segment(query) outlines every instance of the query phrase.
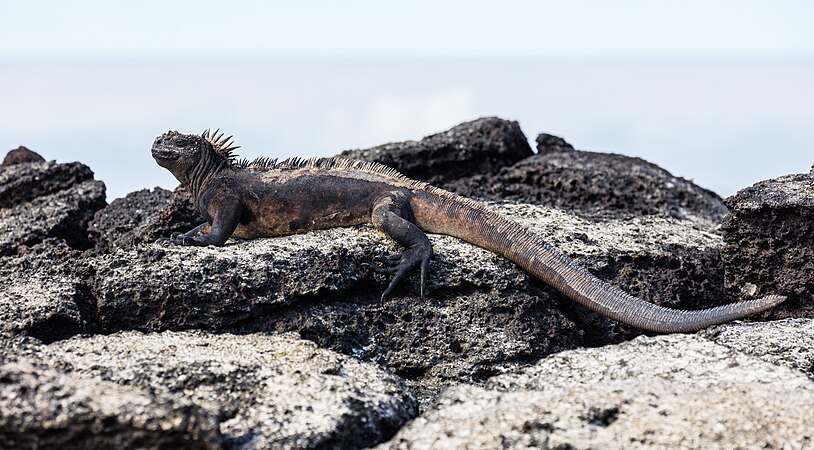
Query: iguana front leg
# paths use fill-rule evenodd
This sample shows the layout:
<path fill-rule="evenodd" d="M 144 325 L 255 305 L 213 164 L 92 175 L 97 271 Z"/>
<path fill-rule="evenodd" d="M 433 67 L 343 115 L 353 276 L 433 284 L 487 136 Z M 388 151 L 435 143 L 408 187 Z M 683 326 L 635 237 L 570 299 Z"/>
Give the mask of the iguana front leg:
<path fill-rule="evenodd" d="M 391 293 L 402 278 L 411 270 L 420 265 L 420 292 L 423 299 L 427 275 L 429 261 L 433 253 L 432 247 L 426 234 L 417 226 L 413 222 L 412 213 L 405 193 L 399 192 L 380 199 L 374 206 L 371 218 L 373 225 L 404 247 L 405 251 L 399 255 L 391 256 L 381 256 L 375 259 L 383 266 L 371 266 L 372 270 L 386 274 L 394 274 L 393 278 L 381 297 L 383 301 Z"/>
<path fill-rule="evenodd" d="M 221 246 L 226 242 L 236 229 L 239 223 L 243 208 L 239 198 L 232 196 L 218 198 L 217 208 L 213 218 L 211 226 L 208 233 L 202 233 L 205 227 L 210 224 L 205 223 L 184 234 L 173 234 L 169 241 L 178 245 L 205 246 L 211 245 Z"/>

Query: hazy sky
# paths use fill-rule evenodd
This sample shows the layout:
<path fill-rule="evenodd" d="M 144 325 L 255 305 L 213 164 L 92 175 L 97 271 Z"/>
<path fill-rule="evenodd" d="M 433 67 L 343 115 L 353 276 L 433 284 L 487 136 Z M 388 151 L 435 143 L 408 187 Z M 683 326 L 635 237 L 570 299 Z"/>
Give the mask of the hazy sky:
<path fill-rule="evenodd" d="M 517 120 L 532 142 L 540 131 L 563 136 L 578 148 L 640 156 L 726 196 L 761 179 L 808 170 L 814 160 L 814 1 L 693 0 L 469 1 L 182 1 L 0 0 L 0 153 L 22 144 L 60 162 L 79 160 L 89 165 L 108 186 L 109 200 L 145 186 L 175 187 L 176 181 L 149 158 L 149 147 L 155 136 L 171 128 L 194 133 L 219 126 L 236 135 L 243 157 L 328 156 L 345 149 L 418 138 L 484 115 Z"/>
<path fill-rule="evenodd" d="M 0 57 L 62 57 L 85 56 L 122 57 L 177 55 L 336 57 L 360 56 L 369 57 L 558 57 L 577 58 L 592 57 L 761 56 L 814 56 L 814 2 L 801 0 L 696 0 L 662 1 L 643 0 L 501 1 L 458 0 L 438 1 L 421 0 L 403 1 L 359 0 L 288 1 L 122 0 L 22 1 L 0 0 Z"/>

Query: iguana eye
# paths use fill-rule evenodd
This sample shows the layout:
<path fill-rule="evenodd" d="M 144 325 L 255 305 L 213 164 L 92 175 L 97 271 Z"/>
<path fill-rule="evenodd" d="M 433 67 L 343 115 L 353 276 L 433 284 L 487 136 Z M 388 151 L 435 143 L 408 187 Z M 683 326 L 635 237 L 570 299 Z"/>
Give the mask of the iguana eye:
<path fill-rule="evenodd" d="M 183 138 L 178 138 L 180 139 L 176 140 L 176 146 L 183 147 L 185 147 L 189 145 L 189 141 L 187 139 Z"/>

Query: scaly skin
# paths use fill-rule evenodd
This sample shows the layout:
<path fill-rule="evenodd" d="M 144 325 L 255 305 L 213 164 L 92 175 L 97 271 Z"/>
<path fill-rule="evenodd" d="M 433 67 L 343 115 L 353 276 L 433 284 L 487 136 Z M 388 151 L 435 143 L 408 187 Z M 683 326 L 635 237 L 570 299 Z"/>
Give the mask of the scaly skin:
<path fill-rule="evenodd" d="M 450 235 L 492 251 L 512 261 L 580 304 L 610 318 L 643 329 L 662 333 L 695 331 L 767 310 L 783 302 L 785 297 L 774 295 L 702 310 L 687 311 L 660 307 L 637 298 L 595 277 L 531 231 L 473 201 L 421 182 L 410 180 L 392 169 L 378 164 L 334 158 L 295 159 L 279 162 L 263 159 L 252 162 L 234 162 L 228 138 L 206 134 L 202 136 L 168 132 L 156 139 L 152 149 L 153 158 L 191 189 L 197 207 L 208 222 L 184 234 L 174 234 L 169 241 L 181 245 L 222 245 L 232 236 L 245 239 L 293 234 L 311 230 L 371 223 L 406 249 L 401 255 L 375 258 L 381 265 L 372 267 L 375 271 L 394 275 L 381 298 L 388 296 L 403 277 L 415 268 L 420 268 L 422 297 L 432 248 L 425 232 Z"/>

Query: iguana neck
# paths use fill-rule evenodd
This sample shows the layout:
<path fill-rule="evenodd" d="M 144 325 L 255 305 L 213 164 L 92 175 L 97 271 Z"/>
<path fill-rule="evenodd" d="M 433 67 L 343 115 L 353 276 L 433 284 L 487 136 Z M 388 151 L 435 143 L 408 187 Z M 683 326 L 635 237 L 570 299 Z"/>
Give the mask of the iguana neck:
<path fill-rule="evenodd" d="M 197 199 L 205 186 L 211 179 L 225 170 L 229 167 L 229 162 L 225 159 L 219 156 L 209 152 L 203 152 L 199 163 L 192 167 L 186 174 L 186 180 L 180 180 L 190 188 L 193 198 Z"/>

